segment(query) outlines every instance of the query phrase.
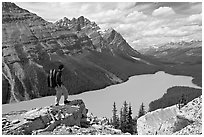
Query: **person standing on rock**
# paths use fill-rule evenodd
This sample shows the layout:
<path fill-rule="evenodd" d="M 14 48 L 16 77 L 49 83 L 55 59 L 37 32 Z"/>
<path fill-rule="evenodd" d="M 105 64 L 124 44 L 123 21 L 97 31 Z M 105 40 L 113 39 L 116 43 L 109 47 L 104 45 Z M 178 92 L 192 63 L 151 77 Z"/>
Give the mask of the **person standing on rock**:
<path fill-rule="evenodd" d="M 68 99 L 68 91 L 64 85 L 63 86 L 62 77 L 62 72 L 64 68 L 64 66 L 62 63 L 60 66 L 59 64 L 58 70 L 53 69 L 49 71 L 51 72 L 50 73 L 48 77 L 48 87 L 54 88 L 56 91 L 55 106 L 59 106 L 59 102 L 63 93 L 64 96 L 64 104 L 67 104 L 71 101 L 66 100 Z"/>

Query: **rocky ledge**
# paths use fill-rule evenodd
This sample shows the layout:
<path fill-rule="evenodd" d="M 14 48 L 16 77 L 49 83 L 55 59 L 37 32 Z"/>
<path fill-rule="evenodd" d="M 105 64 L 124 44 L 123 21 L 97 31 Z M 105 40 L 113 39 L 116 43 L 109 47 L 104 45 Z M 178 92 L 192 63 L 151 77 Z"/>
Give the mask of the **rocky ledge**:
<path fill-rule="evenodd" d="M 155 110 L 155 111 L 147 113 L 147 114 L 139 118 L 137 122 L 137 130 L 139 135 L 157 135 L 155 134 L 162 135 L 169 135 L 173 134 L 178 135 L 198 135 L 202 134 L 202 96 L 200 96 L 200 97 L 193 100 L 179 110 L 177 106 L 177 105 L 172 106 L 167 108 Z"/>
<path fill-rule="evenodd" d="M 2 122 L 2 134 L 5 135 L 29 135 L 33 134 L 34 135 L 60 135 L 64 134 L 71 135 L 83 135 L 116 134 L 124 134 L 120 131 L 122 130 L 115 129 L 110 125 L 108 125 L 108 120 L 105 118 L 98 118 L 93 116 L 93 114 L 89 113 L 88 114 L 88 110 L 85 106 L 84 102 L 81 100 L 73 100 L 67 105 L 53 106 L 49 106 L 42 108 L 35 108 L 29 111 L 9 112 L 11 113 L 5 114 L 3 115 Z"/>

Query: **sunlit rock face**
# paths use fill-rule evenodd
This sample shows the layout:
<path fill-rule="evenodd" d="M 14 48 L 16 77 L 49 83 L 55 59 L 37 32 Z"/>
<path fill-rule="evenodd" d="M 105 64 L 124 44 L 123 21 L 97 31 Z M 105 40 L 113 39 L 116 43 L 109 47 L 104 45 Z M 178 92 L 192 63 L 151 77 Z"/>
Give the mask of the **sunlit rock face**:
<path fill-rule="evenodd" d="M 167 108 L 155 110 L 155 111 L 147 113 L 147 114 L 139 118 L 137 122 L 137 130 L 139 135 L 157 135 L 155 134 L 162 135 L 169 135 L 174 134 L 181 135 L 188 134 L 193 135 L 198 134 L 202 134 L 202 98 L 200 95 L 200 97 L 193 100 L 179 110 L 177 105 L 172 106 Z"/>

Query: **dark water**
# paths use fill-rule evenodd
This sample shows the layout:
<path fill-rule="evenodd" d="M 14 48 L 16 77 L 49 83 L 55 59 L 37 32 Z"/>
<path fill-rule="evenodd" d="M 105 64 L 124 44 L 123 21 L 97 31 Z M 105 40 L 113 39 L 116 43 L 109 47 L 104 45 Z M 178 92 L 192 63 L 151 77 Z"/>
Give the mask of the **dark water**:
<path fill-rule="evenodd" d="M 152 101 L 161 97 L 167 90 L 169 88 L 173 86 L 187 86 L 197 88 L 201 88 L 191 83 L 192 77 L 171 75 L 163 72 L 158 72 L 154 74 L 140 75 L 131 77 L 127 82 L 120 84 L 111 86 L 104 89 L 88 92 L 77 95 L 69 96 L 69 100 L 77 99 L 81 99 L 85 102 L 86 106 L 89 110 L 89 112 L 92 112 L 95 116 L 102 117 L 104 116 L 110 118 L 112 115 L 112 110 L 113 102 L 115 102 L 118 110 L 118 115 L 120 109 L 122 105 L 125 100 L 129 103 L 130 102 L 132 106 L 133 112 L 133 116 L 137 116 L 139 108 L 142 102 L 144 103 L 146 109 L 148 109 L 148 104 Z M 51 97 L 46 97 L 29 101 L 24 101 L 19 103 L 11 104 L 7 104 L 2 106 L 2 113 L 6 113 L 12 111 L 27 109 L 30 109 L 36 107 L 40 107 L 47 106 L 54 103 L 54 96 L 49 96 Z M 63 105 L 63 96 L 61 102 Z"/>

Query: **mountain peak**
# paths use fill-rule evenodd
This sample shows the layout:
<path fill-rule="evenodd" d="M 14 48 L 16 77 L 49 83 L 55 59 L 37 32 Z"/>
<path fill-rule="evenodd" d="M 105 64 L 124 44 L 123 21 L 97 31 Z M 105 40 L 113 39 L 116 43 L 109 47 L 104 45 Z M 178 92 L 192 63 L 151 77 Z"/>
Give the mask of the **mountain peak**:
<path fill-rule="evenodd" d="M 88 19 L 83 16 L 81 16 L 77 18 L 72 18 L 71 20 L 66 17 L 63 17 L 65 18 L 59 20 L 55 22 L 55 26 L 56 25 L 60 27 L 67 28 L 67 29 L 76 31 L 81 29 L 82 28 L 86 27 L 90 29 L 91 28 L 97 29 L 99 28 L 95 22 L 92 22 Z"/>
<path fill-rule="evenodd" d="M 63 20 L 70 20 L 66 17 L 64 17 Z"/>
<path fill-rule="evenodd" d="M 10 2 L 2 2 L 2 12 L 5 13 L 21 13 L 30 12 L 27 10 L 23 9 L 19 7 L 14 3 Z"/>
<path fill-rule="evenodd" d="M 83 20 L 84 20 L 84 16 L 80 16 L 79 18 L 78 16 L 78 20 L 82 19 Z"/>
<path fill-rule="evenodd" d="M 103 35 L 106 37 L 108 35 L 114 35 L 119 32 L 116 32 L 112 27 L 110 28 L 109 28 L 103 32 L 107 35 Z"/>
<path fill-rule="evenodd" d="M 45 20 L 33 13 L 32 13 L 25 9 L 21 8 L 14 3 L 8 2 L 3 2 L 2 5 L 2 21 L 3 25 L 5 23 L 13 22 L 17 22 L 29 20 L 32 22 L 37 21 L 35 20 L 39 20 L 45 22 L 46 22 Z"/>

